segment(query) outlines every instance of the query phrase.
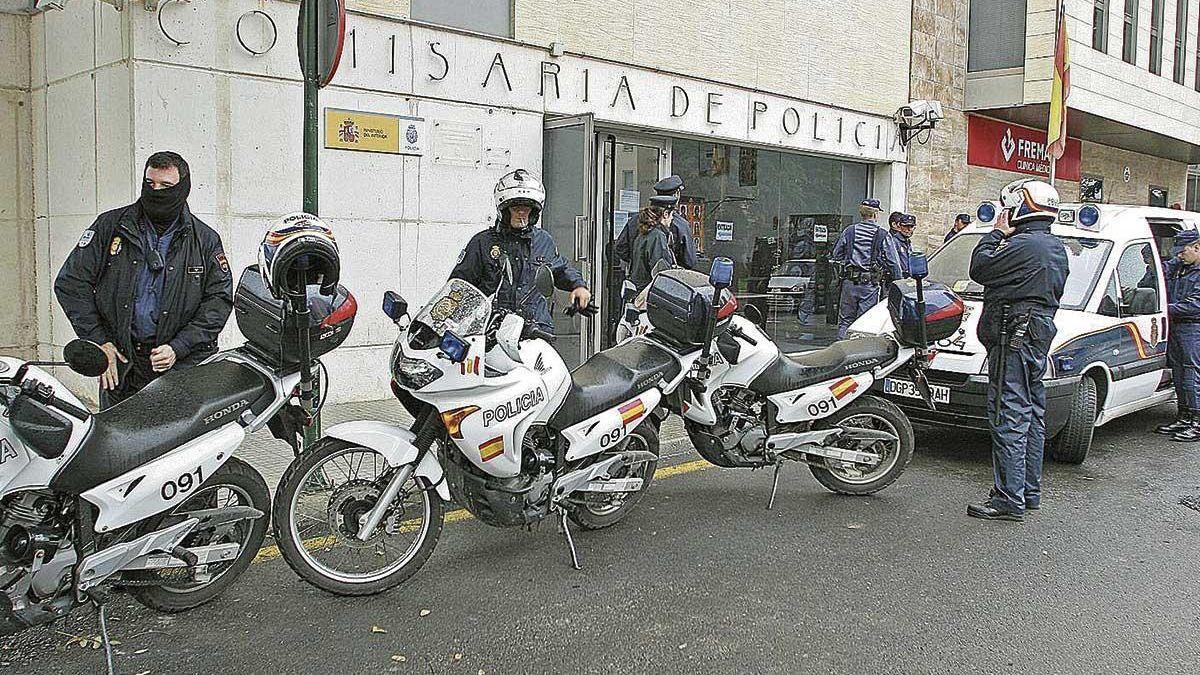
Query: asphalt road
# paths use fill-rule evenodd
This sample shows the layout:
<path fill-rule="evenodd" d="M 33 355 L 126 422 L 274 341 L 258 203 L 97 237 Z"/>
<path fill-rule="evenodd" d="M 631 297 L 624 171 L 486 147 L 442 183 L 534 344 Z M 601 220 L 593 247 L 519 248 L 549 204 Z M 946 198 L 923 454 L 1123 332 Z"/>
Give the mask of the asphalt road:
<path fill-rule="evenodd" d="M 433 558 L 409 584 L 382 596 L 343 600 L 304 585 L 280 559 L 256 564 L 225 596 L 188 614 L 159 616 L 120 596 L 112 605 L 110 625 L 120 673 L 252 673 L 799 672 L 995 672 L 999 673 L 1196 672 L 1200 652 L 1200 589 L 1196 575 L 1200 514 L 1179 504 L 1180 496 L 1200 494 L 1200 446 L 1165 442 L 1147 431 L 1171 415 L 1168 406 L 1104 427 L 1084 466 L 1048 465 L 1043 509 L 1022 523 L 982 522 L 964 516 L 965 504 L 984 496 L 992 478 L 986 436 L 918 429 L 918 456 L 899 482 L 871 499 L 840 497 L 825 492 L 802 465 L 787 467 L 774 512 L 765 511 L 771 474 L 709 468 L 663 477 L 626 522 L 602 532 L 576 533 L 584 571 L 571 571 L 564 542 L 550 523 L 532 532 L 492 529 L 470 520 L 447 525 Z M 95 616 L 85 610 L 60 627 L 34 630 L 0 644 L 0 672 L 97 673 L 103 668 L 103 653 L 68 644 L 70 634 L 96 634 Z"/>

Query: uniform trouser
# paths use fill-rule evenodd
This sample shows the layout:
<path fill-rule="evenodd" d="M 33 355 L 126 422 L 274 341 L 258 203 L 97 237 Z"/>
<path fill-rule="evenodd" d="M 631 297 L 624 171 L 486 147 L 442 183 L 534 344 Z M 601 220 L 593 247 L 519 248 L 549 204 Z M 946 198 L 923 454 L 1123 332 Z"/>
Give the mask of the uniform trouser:
<path fill-rule="evenodd" d="M 868 310 L 879 302 L 881 295 L 881 288 L 879 284 L 873 283 L 857 283 L 847 280 L 842 283 L 839 312 L 839 318 L 838 339 L 844 339 L 850 325 Z"/>
<path fill-rule="evenodd" d="M 1173 383 L 1176 394 L 1178 407 L 1180 414 L 1200 411 L 1200 324 L 1172 324 L 1168 342 L 1168 358 L 1171 366 Z"/>
<path fill-rule="evenodd" d="M 162 374 L 155 372 L 150 364 L 150 353 L 154 347 L 153 343 L 135 343 L 132 355 L 128 355 L 129 362 L 126 370 L 123 374 L 116 389 L 100 391 L 99 403 L 102 410 L 113 406 L 132 396 Z"/>
<path fill-rule="evenodd" d="M 1022 513 L 1027 505 L 1040 503 L 1042 469 L 1045 439 L 1045 392 L 1042 380 L 1047 364 L 1047 353 L 1027 340 L 1024 344 L 1004 350 L 994 345 L 988 350 L 988 409 L 992 440 L 994 483 L 991 499 L 993 507 Z M 1001 351 L 1007 356 L 1001 369 Z M 1000 409 L 997 422 L 997 405 Z"/>

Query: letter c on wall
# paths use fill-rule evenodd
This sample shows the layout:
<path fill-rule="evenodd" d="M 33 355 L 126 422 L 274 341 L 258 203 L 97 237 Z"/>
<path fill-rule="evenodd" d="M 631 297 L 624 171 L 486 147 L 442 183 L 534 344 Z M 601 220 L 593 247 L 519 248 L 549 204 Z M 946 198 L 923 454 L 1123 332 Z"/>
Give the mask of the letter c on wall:
<path fill-rule="evenodd" d="M 159 29 L 163 36 L 177 46 L 181 46 L 190 44 L 190 41 L 181 41 L 170 34 L 163 25 L 163 13 L 167 5 L 171 4 L 172 0 L 166 0 L 158 6 L 157 19 Z"/>

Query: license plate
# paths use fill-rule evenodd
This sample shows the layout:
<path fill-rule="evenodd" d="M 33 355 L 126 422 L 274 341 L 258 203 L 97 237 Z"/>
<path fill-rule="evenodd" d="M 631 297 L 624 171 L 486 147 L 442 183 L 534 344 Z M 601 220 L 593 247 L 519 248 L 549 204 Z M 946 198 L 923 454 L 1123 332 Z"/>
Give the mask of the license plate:
<path fill-rule="evenodd" d="M 909 398 L 921 399 L 920 394 L 915 384 L 909 381 L 890 378 L 885 378 L 884 383 L 884 393 Z M 949 403 L 950 399 L 950 391 L 949 387 L 936 385 L 930 385 L 934 403 Z"/>

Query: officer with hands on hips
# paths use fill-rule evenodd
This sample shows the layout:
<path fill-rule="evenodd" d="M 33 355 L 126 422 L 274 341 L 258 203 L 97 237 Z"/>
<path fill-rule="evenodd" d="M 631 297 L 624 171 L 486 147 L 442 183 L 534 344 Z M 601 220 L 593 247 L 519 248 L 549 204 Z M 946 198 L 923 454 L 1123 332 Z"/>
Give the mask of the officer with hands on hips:
<path fill-rule="evenodd" d="M 486 294 L 496 294 L 496 305 L 517 312 L 542 331 L 553 334 L 554 326 L 547 301 L 537 290 L 535 284 L 536 267 L 546 265 L 553 274 L 556 288 L 569 292 L 571 305 L 586 315 L 594 314 L 595 306 L 589 306 L 591 295 L 581 273 L 570 265 L 560 253 L 550 233 L 536 225 L 540 217 L 545 198 L 545 191 L 540 181 L 525 169 L 517 169 L 502 177 L 495 186 L 494 197 L 497 212 L 495 224 L 470 238 L 449 277 L 467 281 Z"/>
<path fill-rule="evenodd" d="M 988 501 L 967 506 L 969 517 L 1022 521 L 1026 510 L 1040 509 L 1042 465 L 1045 439 L 1045 393 L 1042 381 L 1047 365 L 1047 355 L 1056 331 L 1054 317 L 1062 296 L 1070 267 L 1062 242 L 1049 231 L 1058 214 L 1060 200 L 1057 190 L 1043 181 L 1021 179 L 1001 189 L 1000 208 L 994 230 L 982 237 L 973 252 L 970 265 L 970 278 L 984 287 L 982 310 L 976 334 L 987 351 L 989 384 L 988 408 L 992 439 L 994 482 Z"/>
<path fill-rule="evenodd" d="M 840 297 L 838 339 L 845 338 L 849 326 L 865 312 L 879 302 L 883 285 L 886 279 L 899 279 L 904 277 L 894 239 L 876 221 L 882 209 L 878 199 L 867 199 L 861 203 L 859 212 L 862 220 L 851 225 L 844 230 L 835 245 L 830 258 L 831 262 L 840 267 L 842 283 Z"/>
<path fill-rule="evenodd" d="M 1191 442 L 1200 440 L 1200 234 L 1195 230 L 1183 230 L 1176 235 L 1174 241 L 1178 253 L 1165 263 L 1169 326 L 1168 341 L 1168 355 L 1177 402 L 1177 420 L 1154 429 L 1157 433 L 1170 435 L 1174 441 Z"/>

